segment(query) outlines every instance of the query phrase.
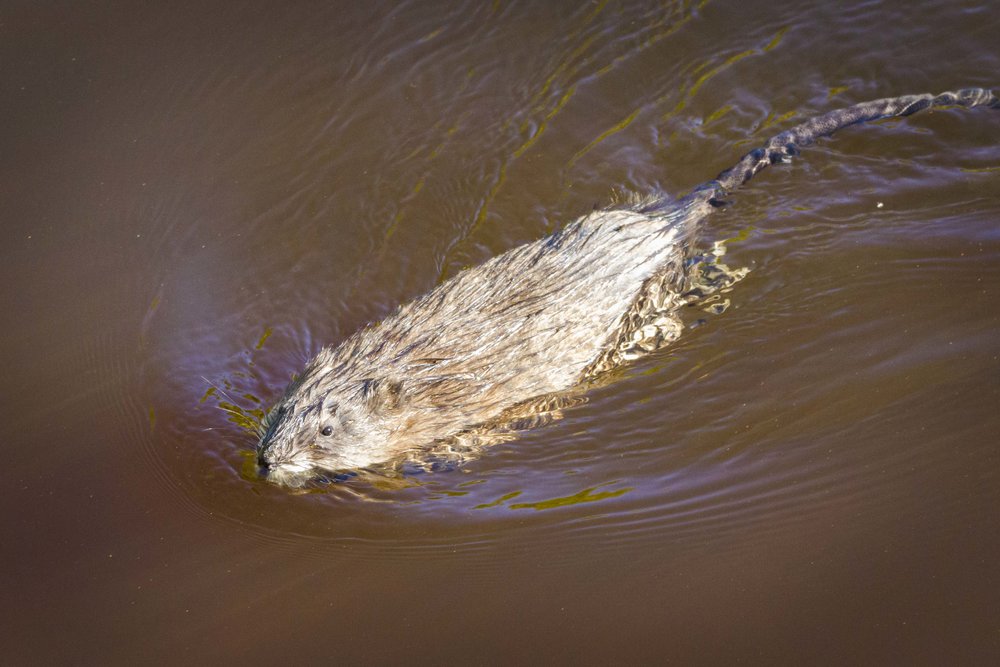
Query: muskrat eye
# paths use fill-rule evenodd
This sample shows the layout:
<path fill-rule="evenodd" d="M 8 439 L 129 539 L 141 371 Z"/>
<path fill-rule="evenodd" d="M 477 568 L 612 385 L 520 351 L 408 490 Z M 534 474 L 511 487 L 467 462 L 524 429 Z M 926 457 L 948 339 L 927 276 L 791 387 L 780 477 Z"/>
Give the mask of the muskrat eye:
<path fill-rule="evenodd" d="M 321 430 L 321 434 L 324 436 L 329 436 L 332 434 L 333 430 L 332 426 L 326 425 L 328 426 L 324 426 Z"/>

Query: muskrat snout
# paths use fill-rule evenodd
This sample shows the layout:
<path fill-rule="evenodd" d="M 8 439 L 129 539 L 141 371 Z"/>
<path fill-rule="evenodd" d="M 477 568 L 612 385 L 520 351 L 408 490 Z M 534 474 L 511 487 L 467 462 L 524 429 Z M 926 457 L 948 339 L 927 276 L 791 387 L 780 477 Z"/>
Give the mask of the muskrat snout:
<path fill-rule="evenodd" d="M 258 449 L 256 458 L 258 467 L 265 471 L 272 466 L 275 462 L 267 447 Z"/>
<path fill-rule="evenodd" d="M 281 460 L 273 448 L 265 445 L 258 448 L 256 457 L 257 469 L 258 475 L 262 478 L 267 478 L 272 476 L 274 472 L 281 467 Z"/>

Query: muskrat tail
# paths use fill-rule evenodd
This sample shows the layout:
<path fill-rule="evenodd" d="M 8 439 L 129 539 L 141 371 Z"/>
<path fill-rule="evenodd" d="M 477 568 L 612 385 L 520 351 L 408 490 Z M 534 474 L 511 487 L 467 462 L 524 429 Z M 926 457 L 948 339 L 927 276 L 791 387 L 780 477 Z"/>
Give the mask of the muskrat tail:
<path fill-rule="evenodd" d="M 850 125 L 891 117 L 903 117 L 929 108 L 953 106 L 973 107 L 984 106 L 1000 109 L 1000 100 L 991 90 L 980 88 L 969 88 L 951 92 L 945 92 L 935 96 L 930 94 L 912 95 L 881 99 L 865 102 L 817 116 L 773 137 L 763 146 L 747 153 L 732 167 L 722 172 L 713 180 L 698 187 L 683 199 L 688 203 L 705 202 L 717 207 L 723 205 L 725 195 L 741 186 L 770 164 L 789 161 L 790 157 L 797 154 L 800 148 Z"/>

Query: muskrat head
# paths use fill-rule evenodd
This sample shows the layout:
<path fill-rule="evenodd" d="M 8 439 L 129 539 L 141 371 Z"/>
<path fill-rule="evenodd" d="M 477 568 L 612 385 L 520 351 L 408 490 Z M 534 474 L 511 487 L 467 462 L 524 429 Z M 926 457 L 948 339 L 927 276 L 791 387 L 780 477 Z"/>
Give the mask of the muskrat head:
<path fill-rule="evenodd" d="M 322 472 L 332 472 L 362 468 L 386 460 L 392 434 L 399 428 L 398 420 L 394 420 L 404 399 L 402 382 L 385 378 L 369 378 L 331 383 L 328 375 L 322 374 L 310 381 L 308 369 L 305 377 L 294 383 L 284 397 L 270 412 L 262 425 L 264 433 L 257 447 L 257 460 L 266 475 L 275 482 L 297 485 Z"/>

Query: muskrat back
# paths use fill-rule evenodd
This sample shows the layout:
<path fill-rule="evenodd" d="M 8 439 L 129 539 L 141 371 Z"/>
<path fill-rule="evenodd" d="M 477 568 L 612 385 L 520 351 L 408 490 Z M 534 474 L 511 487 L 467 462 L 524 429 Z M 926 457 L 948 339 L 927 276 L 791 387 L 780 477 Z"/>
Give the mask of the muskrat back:
<path fill-rule="evenodd" d="M 307 365 L 263 421 L 257 461 L 272 480 L 295 485 L 318 473 L 363 468 L 383 463 L 491 422 L 513 407 L 539 397 L 563 392 L 635 355 L 638 349 L 654 349 L 675 338 L 681 329 L 674 313 L 683 302 L 689 278 L 685 267 L 701 220 L 720 204 L 722 197 L 771 163 L 786 160 L 801 147 L 846 125 L 892 116 L 904 116 L 932 106 L 1000 106 L 996 96 L 986 89 L 967 89 L 935 96 L 919 95 L 875 100 L 818 116 L 778 135 L 681 200 L 656 197 L 594 212 L 575 221 L 550 236 L 522 245 L 466 270 L 382 320 L 353 334 L 338 346 L 324 348 Z"/>

